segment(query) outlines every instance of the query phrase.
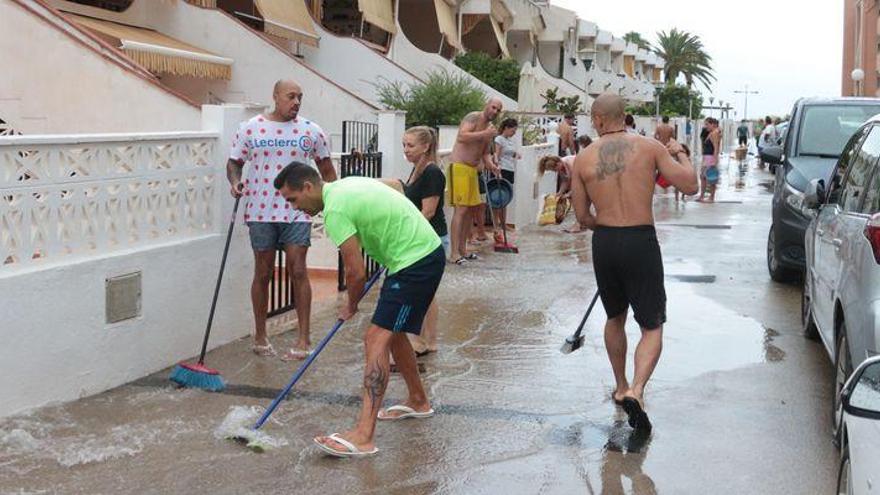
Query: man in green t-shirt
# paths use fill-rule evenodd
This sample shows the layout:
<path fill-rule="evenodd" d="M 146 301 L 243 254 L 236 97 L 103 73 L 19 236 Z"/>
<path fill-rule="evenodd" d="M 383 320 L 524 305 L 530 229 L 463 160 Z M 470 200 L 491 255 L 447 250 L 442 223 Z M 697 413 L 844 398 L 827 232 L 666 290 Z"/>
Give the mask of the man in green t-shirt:
<path fill-rule="evenodd" d="M 339 318 L 348 321 L 358 310 L 358 301 L 366 281 L 365 269 L 361 249 L 386 268 L 387 272 L 374 315 L 365 335 L 365 358 L 363 404 L 356 426 L 348 432 L 316 437 L 314 442 L 328 454 L 339 457 L 358 457 L 378 453 L 373 441 L 376 421 L 431 417 L 433 412 L 418 374 L 415 354 L 404 332 L 419 335 L 425 314 L 435 295 L 445 268 L 445 255 L 439 238 L 430 224 L 408 198 L 378 180 L 360 177 L 352 177 L 325 184 L 314 169 L 296 161 L 281 171 L 275 180 L 275 186 L 284 198 L 297 208 L 311 215 L 323 212 L 326 234 L 339 248 L 346 268 L 347 302 L 340 309 Z M 408 387 L 408 399 L 401 404 L 380 411 L 389 376 L 389 349 Z"/>

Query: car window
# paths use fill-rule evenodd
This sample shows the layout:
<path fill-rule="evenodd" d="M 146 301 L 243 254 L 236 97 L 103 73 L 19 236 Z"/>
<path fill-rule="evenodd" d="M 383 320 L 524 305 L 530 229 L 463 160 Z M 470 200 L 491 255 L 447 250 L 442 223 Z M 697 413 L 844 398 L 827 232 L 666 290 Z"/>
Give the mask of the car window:
<path fill-rule="evenodd" d="M 846 176 L 842 193 L 838 202 L 845 211 L 852 212 L 860 212 L 865 188 L 875 165 L 880 154 L 880 127 L 874 125 L 870 131 L 852 162 Z"/>
<path fill-rule="evenodd" d="M 842 189 L 843 179 L 860 148 L 862 140 L 872 128 L 872 126 L 866 126 L 861 131 L 854 134 L 845 148 L 835 168 L 829 184 L 825 187 L 828 192 L 827 202 L 832 203 L 838 203 Z"/>
<path fill-rule="evenodd" d="M 808 105 L 804 107 L 803 118 L 799 133 L 798 155 L 839 155 L 852 135 L 866 121 L 880 112 L 880 105 Z"/>
<path fill-rule="evenodd" d="M 865 202 L 861 212 L 870 215 L 880 212 L 880 173 L 876 172 L 877 165 L 875 165 L 872 177 L 866 191 Z"/>

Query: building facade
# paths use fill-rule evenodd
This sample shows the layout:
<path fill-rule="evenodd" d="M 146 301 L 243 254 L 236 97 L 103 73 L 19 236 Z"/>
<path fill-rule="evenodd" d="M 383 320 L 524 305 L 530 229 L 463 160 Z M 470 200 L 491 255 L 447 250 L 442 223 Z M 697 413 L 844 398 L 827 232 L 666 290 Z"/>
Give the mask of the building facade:
<path fill-rule="evenodd" d="M 841 78 L 841 95 L 846 96 L 879 96 L 878 91 L 878 57 L 878 25 L 880 6 L 876 0 L 844 0 L 844 25 L 843 64 Z M 855 72 L 859 68 L 861 72 Z"/>

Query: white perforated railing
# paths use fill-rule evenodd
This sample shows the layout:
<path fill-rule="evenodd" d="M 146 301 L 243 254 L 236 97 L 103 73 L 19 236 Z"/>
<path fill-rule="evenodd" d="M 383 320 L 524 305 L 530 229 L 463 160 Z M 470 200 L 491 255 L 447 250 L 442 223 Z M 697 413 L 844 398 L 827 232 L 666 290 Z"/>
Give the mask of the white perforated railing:
<path fill-rule="evenodd" d="M 98 255 L 211 233 L 214 225 L 215 191 L 219 181 L 217 164 L 212 163 L 217 134 L 208 132 L 27 136 L 0 136 L 0 271 L 50 260 Z"/>

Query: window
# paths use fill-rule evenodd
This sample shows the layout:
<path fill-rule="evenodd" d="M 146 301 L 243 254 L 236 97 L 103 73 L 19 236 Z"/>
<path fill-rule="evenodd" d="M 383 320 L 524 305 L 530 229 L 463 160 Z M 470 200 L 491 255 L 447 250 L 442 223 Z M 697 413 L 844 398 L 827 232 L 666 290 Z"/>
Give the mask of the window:
<path fill-rule="evenodd" d="M 837 157 L 840 153 L 851 136 L 867 121 L 873 116 L 880 113 L 880 105 L 836 105 L 805 105 L 799 131 L 798 148 L 797 155 L 827 156 Z"/>
<path fill-rule="evenodd" d="M 866 185 L 870 177 L 880 152 L 880 127 L 874 125 L 854 158 L 847 174 L 839 203 L 846 212 L 860 212 Z"/>
<path fill-rule="evenodd" d="M 861 212 L 870 215 L 880 212 L 880 174 L 875 170 L 867 189 L 864 205 Z"/>
<path fill-rule="evenodd" d="M 873 127 L 868 126 L 854 134 L 845 148 L 833 172 L 830 183 L 825 186 L 828 193 L 827 203 L 837 203 L 839 199 L 842 189 L 843 179 L 850 166 L 859 150 L 862 140 Z"/>

